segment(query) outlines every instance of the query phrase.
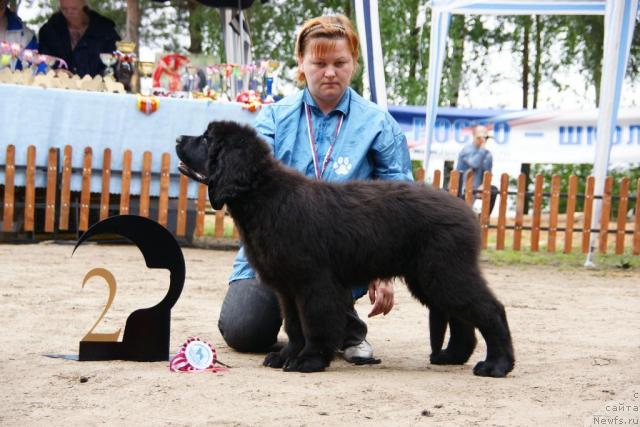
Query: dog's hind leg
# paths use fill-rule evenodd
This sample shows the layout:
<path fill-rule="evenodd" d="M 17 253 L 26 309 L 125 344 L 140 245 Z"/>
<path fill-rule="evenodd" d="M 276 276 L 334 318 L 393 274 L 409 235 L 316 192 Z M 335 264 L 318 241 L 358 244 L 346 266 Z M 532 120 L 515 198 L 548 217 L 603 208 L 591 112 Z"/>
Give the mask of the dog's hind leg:
<path fill-rule="evenodd" d="M 446 313 L 434 307 L 429 307 L 429 318 L 430 340 L 432 355 L 431 353 L 432 362 L 433 364 L 433 357 L 441 352 L 443 345 L 449 317 Z"/>
<path fill-rule="evenodd" d="M 449 318 L 451 336 L 448 348 L 440 353 L 445 355 L 432 358 L 432 363 L 449 364 L 464 363 L 469 357 L 476 345 L 474 328 L 478 328 L 487 344 L 487 359 L 474 367 L 474 374 L 481 376 L 503 377 L 512 370 L 515 362 L 510 333 L 503 306 L 490 291 L 479 270 L 470 262 L 460 266 L 453 265 L 445 260 L 434 260 L 433 254 L 429 257 L 432 262 L 428 264 L 421 264 L 415 275 L 406 276 L 406 282 L 412 294 L 426 306 L 448 314 Z M 436 330 L 435 336 L 437 340 L 432 348 L 438 348 L 443 319 L 440 314 L 436 314 Z"/>
<path fill-rule="evenodd" d="M 465 321 L 455 317 L 449 317 L 449 323 L 450 337 L 447 348 L 443 351 L 431 353 L 430 360 L 432 364 L 441 365 L 446 365 L 465 364 L 473 352 L 477 343 L 475 335 L 475 329 L 472 325 Z M 439 310 L 431 309 L 431 312 Z"/>
<path fill-rule="evenodd" d="M 486 360 L 476 364 L 473 371 L 476 376 L 504 377 L 513 369 L 515 361 L 511 337 L 504 308 L 489 289 L 479 271 L 471 270 L 462 275 L 457 275 L 455 284 L 460 290 L 458 297 L 449 299 L 445 297 L 444 301 L 452 317 L 456 317 L 472 325 L 478 329 L 486 342 L 487 350 Z"/>
<path fill-rule="evenodd" d="M 288 337 L 288 342 L 280 351 L 268 353 L 263 362 L 263 365 L 274 368 L 282 368 L 287 366 L 288 361 L 294 358 L 304 348 L 305 341 L 295 302 L 293 298 L 278 294 L 278 298 L 284 320 L 284 327 Z"/>
<path fill-rule="evenodd" d="M 296 296 L 296 302 L 305 340 L 305 345 L 301 352 L 294 358 L 289 360 L 283 369 L 287 371 L 310 372 L 322 371 L 328 366 L 342 343 L 347 319 L 346 314 L 347 308 L 351 298 L 351 294 L 349 290 L 340 286 L 329 280 L 317 280 L 312 283 L 307 283 L 299 288 L 299 292 Z"/>
<path fill-rule="evenodd" d="M 504 307 L 492 294 L 491 298 L 487 298 L 483 304 L 477 306 L 470 314 L 471 319 L 477 326 L 486 342 L 487 348 L 487 355 L 485 361 L 478 362 L 475 366 L 473 371 L 475 375 L 482 376 L 499 377 L 503 377 L 513 369 L 515 362 L 513 347 Z M 481 307 L 493 307 L 489 309 L 484 309 Z"/>
<path fill-rule="evenodd" d="M 477 342 L 473 325 L 458 318 L 452 316 L 438 304 L 438 299 L 428 298 L 426 294 L 418 281 L 414 278 L 407 278 L 407 283 L 411 292 L 420 302 L 429 307 L 429 321 L 431 353 L 430 358 L 430 362 L 434 364 L 444 365 L 455 364 L 464 364 L 472 354 Z M 445 334 L 447 329 L 447 325 L 449 325 L 450 336 L 447 348 L 442 350 Z"/>
<path fill-rule="evenodd" d="M 433 305 L 429 299 L 425 291 L 426 287 L 423 286 L 420 279 L 417 279 L 418 275 L 406 275 L 405 280 L 411 293 L 417 299 L 424 305 L 429 308 L 429 325 L 431 353 L 430 358 L 431 363 L 437 364 L 449 364 L 444 362 L 446 356 L 442 356 L 443 352 L 442 349 L 446 332 L 450 317 L 447 312 Z M 449 332 L 453 333 L 453 329 Z M 443 361 L 442 363 L 438 362 Z"/>
<path fill-rule="evenodd" d="M 430 358 L 430 363 L 440 365 L 463 364 L 468 360 L 476 346 L 477 342 L 473 325 L 458 318 L 449 315 L 447 311 L 442 309 L 434 301 L 430 301 L 424 294 L 423 290 L 417 286 L 420 286 L 413 280 L 407 280 L 410 289 L 416 298 L 424 304 L 429 306 L 429 321 L 431 353 Z M 442 350 L 445 334 L 447 329 L 447 325 L 449 325 L 450 336 L 447 348 Z"/>

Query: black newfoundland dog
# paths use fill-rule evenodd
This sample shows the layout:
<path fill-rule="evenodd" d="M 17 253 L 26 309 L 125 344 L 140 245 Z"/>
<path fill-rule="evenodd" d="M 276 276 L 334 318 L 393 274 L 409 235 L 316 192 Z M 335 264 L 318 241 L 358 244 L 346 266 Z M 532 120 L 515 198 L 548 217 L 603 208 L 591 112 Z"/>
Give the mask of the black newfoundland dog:
<path fill-rule="evenodd" d="M 491 292 L 479 269 L 480 234 L 478 221 L 472 210 L 460 199 L 444 191 L 420 184 L 394 181 L 356 181 L 339 184 L 310 179 L 283 165 L 273 157 L 270 148 L 252 128 L 232 122 L 211 122 L 202 136 L 182 136 L 177 139 L 177 154 L 181 161 L 179 168 L 183 174 L 208 185 L 209 199 L 215 210 L 226 205 L 237 226 L 249 260 L 264 284 L 272 288 L 279 298 L 289 342 L 281 351 L 267 354 L 264 365 L 291 371 L 309 372 L 321 371 L 328 366 L 343 340 L 347 309 L 352 300 L 349 285 L 396 277 L 403 279 L 413 296 L 430 309 L 431 362 L 435 364 L 465 364 L 476 346 L 475 327 L 486 340 L 487 358 L 475 365 L 473 373 L 482 376 L 503 377 L 514 368 L 514 354 L 504 307 Z M 441 350 L 447 326 L 451 329 L 448 348 Z"/>

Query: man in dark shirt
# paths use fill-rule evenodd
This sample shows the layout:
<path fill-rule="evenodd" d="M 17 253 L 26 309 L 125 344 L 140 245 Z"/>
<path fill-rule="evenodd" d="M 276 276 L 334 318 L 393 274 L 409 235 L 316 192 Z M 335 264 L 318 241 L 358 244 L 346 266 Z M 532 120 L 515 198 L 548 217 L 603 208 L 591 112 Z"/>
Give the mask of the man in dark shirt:
<path fill-rule="evenodd" d="M 88 74 L 92 77 L 103 72 L 105 66 L 100 59 L 100 53 L 111 53 L 116 50 L 115 42 L 121 39 L 115 29 L 115 25 L 113 21 L 87 8 L 85 0 L 59 0 L 60 11 L 53 14 L 41 28 L 38 36 L 40 53 L 51 55 L 63 59 L 68 65 L 70 71 L 81 76 Z"/>
<path fill-rule="evenodd" d="M 489 136 L 487 127 L 483 125 L 479 125 L 473 128 L 473 141 L 465 146 L 459 154 L 456 168 L 462 175 L 459 184 L 459 191 L 462 197 L 468 174 L 468 173 L 473 172 L 473 188 L 474 192 L 482 189 L 483 178 L 485 171 L 492 172 L 493 157 L 490 151 L 486 147 L 486 143 Z M 489 212 L 492 212 L 495 202 L 497 194 L 497 187 L 491 186 L 490 208 Z"/>

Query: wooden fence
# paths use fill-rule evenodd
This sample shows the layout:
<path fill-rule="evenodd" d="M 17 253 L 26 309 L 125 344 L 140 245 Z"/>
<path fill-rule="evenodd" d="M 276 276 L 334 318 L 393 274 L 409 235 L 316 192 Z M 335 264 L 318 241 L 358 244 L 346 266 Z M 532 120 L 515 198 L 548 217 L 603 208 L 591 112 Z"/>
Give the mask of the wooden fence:
<path fill-rule="evenodd" d="M 141 192 L 136 198 L 137 211 L 132 213 L 130 189 L 132 171 L 131 166 L 132 152 L 127 149 L 123 154 L 122 186 L 118 191 L 111 191 L 111 149 L 105 149 L 100 170 L 102 174 L 102 188 L 100 194 L 91 194 L 90 187 L 93 164 L 93 156 L 91 147 L 84 148 L 82 168 L 76 171 L 71 167 L 72 151 L 70 145 L 64 148 L 62 161 L 58 164 L 59 152 L 57 148 L 49 149 L 47 165 L 35 165 L 36 151 L 34 146 L 27 147 L 26 185 L 18 191 L 15 186 L 15 146 L 8 145 L 6 154 L 4 187 L 0 185 L 0 195 L 3 199 L 2 228 L 3 235 L 26 233 L 34 238 L 35 234 L 52 235 L 62 232 L 83 233 L 93 223 L 115 214 L 134 214 L 150 217 L 152 199 L 149 194 L 153 175 L 160 177 L 160 195 L 152 200 L 157 212 L 153 219 L 167 228 L 170 211 L 176 215 L 174 234 L 179 238 L 200 237 L 204 235 L 205 214 L 208 207 L 206 186 L 199 183 L 196 201 L 187 199 L 188 178 L 177 173 L 170 173 L 170 153 L 161 153 L 161 170 L 154 174 L 151 170 L 152 152 L 144 152 L 141 174 Z M 483 190 L 478 194 L 482 207 L 479 215 L 483 247 L 495 246 L 498 251 L 510 247 L 518 252 L 528 244 L 531 251 L 539 251 L 546 241 L 546 250 L 552 253 L 560 249 L 567 254 L 579 248 L 584 254 L 588 251 L 591 231 L 598 232 L 598 252 L 604 252 L 640 254 L 640 210 L 637 206 L 640 199 L 640 178 L 635 184 L 635 196 L 629 178 L 622 178 L 619 183 L 619 196 L 613 197 L 613 177 L 606 178 L 598 229 L 590 230 L 594 200 L 594 177 L 587 177 L 585 194 L 578 194 L 578 179 L 575 175 L 569 178 L 567 194 L 560 194 L 561 183 L 559 175 L 552 178 L 550 193 L 543 193 L 543 175 L 534 178 L 534 192 L 527 191 L 524 174 L 518 177 L 516 191 L 509 191 L 509 175 L 503 174 L 500 178 L 496 207 L 498 215 L 489 215 L 492 175 L 488 171 L 483 178 Z M 237 231 L 223 209 L 215 213 L 213 237 L 237 240 Z M 447 191 L 458 196 L 460 174 L 454 170 L 449 178 Z M 72 173 L 82 176 L 82 189 L 73 196 L 70 187 Z M 465 199 L 470 205 L 474 202 L 471 174 L 464 184 Z M 169 199 L 170 182 L 179 180 L 179 195 L 177 199 Z M 46 175 L 46 188 L 38 192 L 35 186 L 36 174 Z M 441 171 L 435 171 L 431 185 L 440 189 L 443 179 Z M 193 230 L 187 230 L 187 213 L 195 211 L 195 225 Z M 515 215 L 507 215 L 507 198 L 515 199 Z M 559 214 L 560 198 L 566 199 L 566 214 Z M 576 212 L 578 198 L 584 198 L 583 213 Z M 525 200 L 532 199 L 531 214 L 525 214 Z M 635 215 L 629 220 L 626 213 L 635 205 Z M 415 180 L 424 180 L 424 170 L 419 170 Z M 543 214 L 543 201 L 546 197 L 549 207 Z M 100 212 L 90 221 L 91 210 Z M 610 214 L 617 211 L 616 218 L 612 220 Z M 75 219 L 75 226 L 70 225 L 70 218 Z M 115 205 L 111 202 L 116 198 L 120 201 Z M 175 207 L 170 209 L 170 201 Z"/>
<path fill-rule="evenodd" d="M 90 147 L 84 148 L 82 167 L 79 171 L 72 168 L 72 147 L 65 146 L 62 162 L 58 163 L 59 153 L 57 148 L 49 148 L 47 164 L 42 168 L 35 164 L 36 148 L 32 146 L 27 147 L 27 162 L 25 170 L 26 184 L 23 190 L 18 196 L 15 185 L 15 146 L 9 145 L 6 152 L 6 159 L 4 167 L 5 177 L 3 192 L 2 233 L 21 233 L 35 235 L 35 233 L 84 232 L 90 227 L 90 210 L 98 210 L 99 214 L 93 223 L 115 214 L 135 214 L 146 217 L 150 217 L 151 198 L 150 191 L 153 174 L 151 170 L 152 153 L 147 151 L 143 155 L 143 162 L 140 178 L 141 187 L 140 194 L 136 199 L 137 212 L 132 212 L 130 191 L 132 171 L 131 167 L 132 151 L 127 149 L 123 154 L 123 165 L 117 207 L 111 203 L 115 193 L 110 186 L 111 176 L 111 149 L 104 150 L 101 168 L 102 178 L 102 188 L 97 198 L 90 190 L 93 162 L 93 153 Z M 206 203 L 206 186 L 199 184 L 197 200 L 194 205 L 187 197 L 188 178 L 179 174 L 170 175 L 170 153 L 162 153 L 160 176 L 160 196 L 154 201 L 157 208 L 157 216 L 152 218 L 167 228 L 169 215 L 169 188 L 171 179 L 179 179 L 179 195 L 175 209 L 176 221 L 174 233 L 177 237 L 187 237 L 187 214 L 190 209 L 195 211 L 195 236 L 204 235 L 204 223 Z M 73 198 L 70 186 L 72 174 L 81 174 L 82 189 Z M 46 174 L 46 187 L 37 200 L 35 182 L 37 173 Z M 43 212 L 44 221 L 36 221 L 36 209 Z M 16 218 L 17 209 L 21 210 L 21 217 Z M 74 220 L 76 226 L 70 227 L 70 219 Z"/>
<path fill-rule="evenodd" d="M 479 215 L 483 248 L 487 248 L 490 242 L 489 231 L 495 230 L 495 249 L 505 250 L 507 237 L 511 238 L 511 248 L 519 252 L 523 247 L 524 231 L 528 232 L 530 250 L 534 252 L 539 251 L 543 242 L 542 233 L 546 234 L 546 251 L 557 252 L 559 236 L 563 238 L 563 253 L 571 253 L 576 245 L 581 248 L 582 253 L 588 253 L 591 231 L 598 233 L 598 253 L 607 253 L 613 249 L 615 254 L 624 254 L 625 250 L 634 255 L 640 255 L 640 209 L 638 205 L 640 198 L 640 178 L 635 184 L 635 196 L 630 196 L 631 180 L 626 176 L 619 181 L 619 196 L 613 197 L 613 177 L 606 178 L 598 229 L 591 229 L 594 200 L 594 177 L 590 176 L 586 179 L 585 194 L 578 194 L 578 176 L 569 177 L 567 194 L 560 194 L 561 178 L 557 175 L 553 176 L 551 182 L 551 190 L 549 194 L 543 193 L 544 179 L 543 175 L 536 175 L 534 179 L 534 189 L 532 193 L 527 191 L 525 174 L 519 174 L 517 181 L 517 191 L 509 192 L 509 175 L 501 174 L 498 189 L 497 217 L 491 216 L 489 211 L 491 194 L 492 174 L 485 171 L 482 186 L 484 190 L 475 192 L 482 203 Z M 452 171 L 449 179 L 448 192 L 458 196 L 461 176 L 458 171 Z M 468 173 L 463 192 L 467 203 L 471 205 L 475 199 L 472 189 L 473 175 Z M 507 198 L 515 196 L 515 217 L 507 217 Z M 442 174 L 437 169 L 434 174 L 431 186 L 441 188 Z M 534 200 L 531 215 L 525 215 L 525 201 L 528 196 Z M 584 208 L 581 216 L 575 211 L 578 198 L 584 198 Z M 566 199 L 566 212 L 561 217 L 559 210 L 561 196 Z M 627 214 L 631 207 L 630 202 L 635 202 L 635 214 L 630 222 L 627 218 Z M 549 208 L 543 217 L 543 200 L 546 196 L 549 202 Z M 419 170 L 415 179 L 424 181 L 424 170 Z M 615 234 L 613 248 L 609 247 L 609 234 Z M 618 211 L 615 220 L 611 220 L 612 211 Z M 507 235 L 507 230 L 511 231 L 511 236 Z"/>

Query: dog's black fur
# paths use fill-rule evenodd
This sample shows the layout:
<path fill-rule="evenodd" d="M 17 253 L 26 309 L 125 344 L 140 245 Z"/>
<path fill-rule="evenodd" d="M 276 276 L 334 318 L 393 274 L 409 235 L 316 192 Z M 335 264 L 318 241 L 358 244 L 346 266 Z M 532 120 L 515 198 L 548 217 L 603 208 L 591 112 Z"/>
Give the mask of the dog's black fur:
<path fill-rule="evenodd" d="M 430 309 L 431 362 L 437 364 L 464 364 L 476 346 L 475 328 L 479 329 L 487 344 L 487 358 L 474 366 L 474 374 L 482 376 L 503 377 L 514 368 L 514 355 L 504 307 L 489 290 L 478 265 L 480 247 L 478 219 L 462 200 L 443 191 L 420 184 L 394 181 L 356 181 L 339 184 L 310 179 L 283 165 L 273 157 L 269 147 L 252 128 L 231 122 L 211 122 L 203 135 L 195 137 L 183 136 L 177 139 L 177 153 L 182 162 L 179 168 L 182 173 L 208 185 L 209 199 L 215 210 L 226 205 L 238 228 L 249 261 L 263 282 L 278 294 L 290 342 L 279 352 L 267 354 L 265 366 L 282 367 L 287 371 L 319 372 L 329 365 L 343 338 L 347 309 L 351 301 L 350 284 L 368 283 L 374 279 L 403 278 L 414 297 Z M 442 346 L 447 324 L 450 324 L 450 340 L 445 351 Z"/>

